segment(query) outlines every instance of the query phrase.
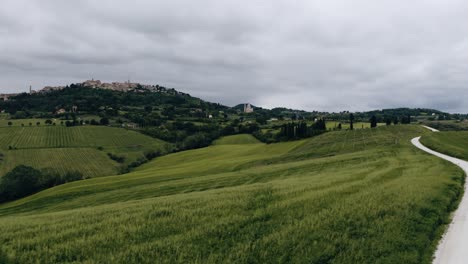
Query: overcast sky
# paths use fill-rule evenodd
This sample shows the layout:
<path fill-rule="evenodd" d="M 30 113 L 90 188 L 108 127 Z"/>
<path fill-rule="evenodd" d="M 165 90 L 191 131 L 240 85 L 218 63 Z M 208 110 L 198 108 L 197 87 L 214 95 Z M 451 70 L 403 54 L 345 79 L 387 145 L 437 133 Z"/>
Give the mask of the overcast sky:
<path fill-rule="evenodd" d="M 105 81 L 132 81 L 147 84 L 159 84 L 177 89 L 205 99 L 230 105 L 246 102 L 265 107 L 283 106 L 299 109 L 336 111 L 377 109 L 406 106 L 435 108 L 452 112 L 468 113 L 468 2 L 452 0 L 351 0 L 283 0 L 236 1 L 210 0 L 163 0 L 90 0 L 86 1 L 40 0 L 3 0 L 0 10 L 0 92 L 27 91 L 30 84 L 36 89 L 49 85 L 63 85 L 93 78 Z"/>

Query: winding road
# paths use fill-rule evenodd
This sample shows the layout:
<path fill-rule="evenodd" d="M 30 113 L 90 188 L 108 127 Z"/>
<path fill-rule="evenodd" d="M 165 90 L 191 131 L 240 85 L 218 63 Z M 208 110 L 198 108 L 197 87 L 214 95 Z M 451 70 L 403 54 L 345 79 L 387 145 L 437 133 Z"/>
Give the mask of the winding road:
<path fill-rule="evenodd" d="M 454 213 L 452 221 L 447 231 L 440 242 L 436 251 L 433 262 L 435 264 L 464 264 L 468 263 L 468 203 L 467 186 L 465 183 L 465 193 L 457 209 Z M 424 146 L 420 141 L 421 136 L 411 139 L 411 143 L 418 148 L 428 153 L 446 160 L 462 168 L 468 176 L 468 162 L 463 160 L 452 157 L 432 150 Z M 428 127 L 424 127 L 434 132 L 438 132 L 438 130 Z"/>

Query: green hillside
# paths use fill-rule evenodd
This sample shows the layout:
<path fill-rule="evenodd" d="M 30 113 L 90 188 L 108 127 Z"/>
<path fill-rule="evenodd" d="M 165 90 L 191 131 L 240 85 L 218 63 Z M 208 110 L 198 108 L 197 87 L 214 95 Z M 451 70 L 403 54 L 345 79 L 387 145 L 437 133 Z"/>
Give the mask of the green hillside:
<path fill-rule="evenodd" d="M 53 126 L 28 126 L 24 127 L 6 127 L 0 128 L 0 151 L 3 155 L 3 161 L 0 161 L 0 175 L 4 174 L 18 165 L 22 164 L 41 169 L 50 168 L 62 172 L 73 170 L 81 172 L 84 176 L 93 177 L 118 174 L 120 167 L 143 157 L 145 152 L 159 150 L 164 153 L 168 147 L 164 142 L 136 132 L 123 129 L 100 126 L 83 126 L 75 127 Z M 121 165 L 109 157 L 108 152 L 125 158 Z"/>
<path fill-rule="evenodd" d="M 468 131 L 448 131 L 446 132 L 441 132 L 428 134 L 421 138 L 421 142 L 428 147 L 434 150 L 456 157 L 466 160 L 468 160 Z"/>
<path fill-rule="evenodd" d="M 231 263 L 431 263 L 431 256 L 449 215 L 462 191 L 463 174 L 457 167 L 422 152 L 408 143 L 412 137 L 429 134 L 426 130 L 416 126 L 394 126 L 360 130 L 331 132 L 306 140 L 274 144 L 234 144 L 247 142 L 244 136 L 224 139 L 229 143 L 173 154 L 158 158 L 126 175 L 96 178 L 62 185 L 14 202 L 0 205 L 0 258 L 21 263 L 155 263 Z"/>
<path fill-rule="evenodd" d="M 261 142 L 251 135 L 247 134 L 240 134 L 242 135 L 227 136 L 215 141 L 214 144 L 217 145 L 229 145 L 248 144 L 256 144 Z"/>

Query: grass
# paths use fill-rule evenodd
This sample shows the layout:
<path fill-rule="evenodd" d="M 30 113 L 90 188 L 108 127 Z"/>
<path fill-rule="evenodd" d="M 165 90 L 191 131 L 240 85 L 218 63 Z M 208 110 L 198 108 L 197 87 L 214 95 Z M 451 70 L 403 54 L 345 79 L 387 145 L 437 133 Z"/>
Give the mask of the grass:
<path fill-rule="evenodd" d="M 260 141 L 256 139 L 256 138 L 249 134 L 243 134 L 241 135 L 237 135 L 224 137 L 215 141 L 213 145 L 231 145 L 250 144 L 256 144 L 260 143 Z"/>
<path fill-rule="evenodd" d="M 51 168 L 61 172 L 72 170 L 80 171 L 84 176 L 91 177 L 111 175 L 117 174 L 120 167 L 131 163 L 139 158 L 143 158 L 146 151 L 160 150 L 165 153 L 170 146 L 162 141 L 141 134 L 137 132 L 116 128 L 97 126 L 66 127 L 62 126 L 41 126 L 29 127 L 6 127 L 0 128 L 0 151 L 4 156 L 4 161 L 0 163 L 0 175 L 4 174 L 20 164 L 29 165 L 36 168 Z M 107 153 L 112 153 L 126 158 L 123 165 L 110 159 Z"/>
<path fill-rule="evenodd" d="M 413 137 L 430 133 L 418 126 L 393 126 L 374 129 L 332 132 L 306 140 L 274 144 L 227 144 L 172 154 L 157 159 L 126 175 L 98 178 L 62 185 L 14 202 L 0 205 L 0 252 L 4 259 L 22 263 L 196 263 L 430 263 L 435 246 L 462 191 L 464 175 L 457 167 L 414 148 L 408 141 Z M 245 137 L 241 136 L 226 141 L 245 143 Z"/>
<path fill-rule="evenodd" d="M 448 131 L 446 132 L 441 132 L 428 134 L 421 138 L 421 142 L 428 147 L 436 151 L 444 153 L 448 155 L 456 157 L 461 159 L 468 160 L 468 131 Z"/>

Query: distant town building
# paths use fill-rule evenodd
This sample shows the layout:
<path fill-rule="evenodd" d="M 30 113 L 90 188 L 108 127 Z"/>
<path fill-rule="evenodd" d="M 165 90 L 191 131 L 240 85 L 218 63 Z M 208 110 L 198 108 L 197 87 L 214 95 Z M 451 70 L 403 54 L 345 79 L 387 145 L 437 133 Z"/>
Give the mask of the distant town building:
<path fill-rule="evenodd" d="M 250 113 L 254 112 L 254 110 L 250 103 L 246 103 L 248 104 L 244 104 L 244 113 Z"/>
<path fill-rule="evenodd" d="M 8 101 L 10 97 L 16 96 L 20 94 L 18 93 L 13 93 L 11 94 L 0 94 L 0 100 L 7 101 Z"/>
<path fill-rule="evenodd" d="M 60 110 L 59 108 L 56 112 L 56 114 L 62 114 L 66 113 L 66 110 L 62 108 Z"/>

